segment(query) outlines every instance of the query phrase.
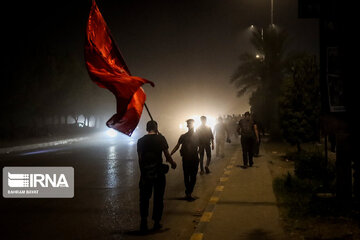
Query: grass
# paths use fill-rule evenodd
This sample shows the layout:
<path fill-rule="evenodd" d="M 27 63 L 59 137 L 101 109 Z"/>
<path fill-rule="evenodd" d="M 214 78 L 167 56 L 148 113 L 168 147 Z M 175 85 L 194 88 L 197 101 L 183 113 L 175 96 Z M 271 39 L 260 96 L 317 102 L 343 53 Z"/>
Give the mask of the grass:
<path fill-rule="evenodd" d="M 289 217 L 301 217 L 306 213 L 308 204 L 311 198 L 311 194 L 308 190 L 308 186 L 306 186 L 298 181 L 295 180 L 289 172 L 288 175 L 274 179 L 273 188 L 278 200 L 278 203 L 285 208 Z"/>
<path fill-rule="evenodd" d="M 318 171 L 314 171 L 308 163 L 312 163 L 313 159 L 321 161 L 321 156 L 316 154 L 315 157 L 305 154 L 307 159 L 300 174 L 301 178 L 295 175 L 295 161 L 298 156 L 303 157 L 304 153 L 298 155 L 292 147 L 283 143 L 275 143 L 265 143 L 264 147 L 269 158 L 268 165 L 273 177 L 273 187 L 279 206 L 280 213 L 282 218 L 282 223 L 289 240 L 307 240 L 324 239 L 328 240 L 343 239 L 360 239 L 360 230 L 359 226 L 360 220 L 360 204 L 355 202 L 345 205 L 338 201 L 332 194 L 319 196 L 319 193 L 334 193 L 333 168 L 333 161 L 330 159 L 325 180 L 323 173 L 313 178 L 313 174 L 318 174 Z M 310 145 L 306 150 L 316 152 L 322 146 Z"/>
<path fill-rule="evenodd" d="M 273 185 L 274 191 L 279 205 L 284 227 L 286 231 L 289 235 L 289 239 L 325 239 L 329 240 L 340 239 L 360 239 L 360 232 L 359 228 L 360 216 L 360 211 L 359 204 L 355 203 L 346 205 L 341 204 L 333 197 L 322 198 L 317 196 L 316 191 L 319 183 L 295 177 L 290 174 L 274 178 Z"/>

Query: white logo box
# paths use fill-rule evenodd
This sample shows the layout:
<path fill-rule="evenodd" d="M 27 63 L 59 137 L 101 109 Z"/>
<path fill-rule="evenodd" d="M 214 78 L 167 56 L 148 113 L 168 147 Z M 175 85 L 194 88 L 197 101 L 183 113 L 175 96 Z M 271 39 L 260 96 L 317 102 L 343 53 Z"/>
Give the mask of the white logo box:
<path fill-rule="evenodd" d="M 6 198 L 74 198 L 74 167 L 3 167 L 3 197 Z"/>

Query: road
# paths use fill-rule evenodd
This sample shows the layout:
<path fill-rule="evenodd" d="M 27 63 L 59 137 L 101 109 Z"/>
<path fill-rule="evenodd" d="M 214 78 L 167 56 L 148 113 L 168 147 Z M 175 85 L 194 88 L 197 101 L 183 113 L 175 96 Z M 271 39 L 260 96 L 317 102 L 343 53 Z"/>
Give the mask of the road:
<path fill-rule="evenodd" d="M 71 199 L 56 199 L 52 198 L 36 199 L 9 199 L 1 198 L 0 203 L 1 221 L 1 239 L 155 239 L 159 240 L 164 239 L 190 239 L 195 227 L 211 196 L 229 158 L 221 159 L 213 159 L 211 167 L 212 173 L 207 175 L 198 175 L 197 183 L 194 194 L 197 199 L 193 202 L 184 201 L 184 187 L 181 160 L 178 152 L 174 158 L 178 165 L 176 170 L 171 169 L 167 175 L 167 183 L 165 195 L 165 206 L 163 218 L 163 230 L 144 236 L 140 236 L 137 231 L 140 222 L 139 211 L 139 192 L 138 188 L 139 172 L 136 151 L 136 138 L 121 137 L 117 138 L 111 138 L 95 137 L 82 142 L 4 155 L 0 155 L 1 166 L 73 166 L 75 173 L 75 196 Z M 176 141 L 174 136 L 169 142 L 170 151 Z M 227 146 L 229 153 L 238 146 L 236 144 Z"/>

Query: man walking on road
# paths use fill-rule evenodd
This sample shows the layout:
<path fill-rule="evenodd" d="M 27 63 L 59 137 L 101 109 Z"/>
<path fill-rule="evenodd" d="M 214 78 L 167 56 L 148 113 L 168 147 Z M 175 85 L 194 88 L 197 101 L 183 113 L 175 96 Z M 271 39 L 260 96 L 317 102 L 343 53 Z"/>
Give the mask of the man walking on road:
<path fill-rule="evenodd" d="M 196 132 L 199 138 L 199 144 L 200 164 L 200 175 L 204 174 L 204 168 L 203 164 L 204 156 L 204 152 L 206 152 L 207 161 L 206 162 L 205 169 L 207 174 L 210 173 L 209 166 L 211 159 L 211 150 L 214 150 L 214 137 L 212 131 L 210 127 L 206 126 L 207 119 L 205 116 L 201 116 L 201 119 L 200 117 L 202 123 L 200 127 L 198 128 Z"/>
<path fill-rule="evenodd" d="M 162 153 L 166 156 L 166 161 L 170 163 L 172 168 L 176 169 L 176 164 L 171 157 L 168 151 L 168 145 L 165 137 L 158 133 L 158 124 L 154 121 L 149 121 L 146 127 L 148 134 L 139 139 L 137 144 L 137 148 L 140 170 L 141 173 L 139 186 L 140 190 L 140 212 L 141 216 L 140 231 L 145 234 L 148 229 L 147 224 L 147 220 L 149 209 L 149 200 L 154 190 L 153 211 L 154 229 L 156 230 L 162 227 L 160 223 L 163 211 L 163 198 L 165 190 L 166 180 L 165 175 L 168 170 L 168 165 L 163 164 Z"/>
<path fill-rule="evenodd" d="M 171 152 L 171 156 L 178 150 L 181 144 L 180 152 L 182 159 L 184 178 L 186 199 L 189 201 L 195 200 L 193 199 L 192 194 L 196 181 L 196 174 L 197 176 L 199 162 L 198 151 L 199 142 L 197 134 L 195 134 L 194 129 L 194 119 L 189 119 L 185 122 L 187 122 L 188 132 L 180 136 L 177 144 Z"/>
<path fill-rule="evenodd" d="M 224 152 L 225 140 L 229 138 L 229 134 L 225 124 L 224 125 L 223 118 L 221 117 L 218 118 L 218 122 L 215 126 L 214 128 L 216 147 L 216 156 L 219 157 L 224 158 L 225 156 Z"/>
<path fill-rule="evenodd" d="M 238 126 L 238 132 L 241 136 L 241 142 L 243 155 L 243 159 L 244 167 L 248 167 L 248 163 L 251 168 L 253 165 L 253 158 L 254 144 L 255 144 L 260 141 L 259 140 L 259 136 L 257 128 L 257 126 L 251 118 L 249 112 L 244 113 L 244 118 L 239 121 Z"/>

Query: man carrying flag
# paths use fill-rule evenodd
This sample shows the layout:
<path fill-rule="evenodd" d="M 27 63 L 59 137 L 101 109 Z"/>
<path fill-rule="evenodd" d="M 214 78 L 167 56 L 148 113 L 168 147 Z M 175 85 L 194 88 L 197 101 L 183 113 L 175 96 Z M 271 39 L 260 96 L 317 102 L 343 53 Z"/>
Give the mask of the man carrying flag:
<path fill-rule="evenodd" d="M 110 31 L 97 6 L 94 0 L 93 0 L 86 29 L 85 58 L 87 69 L 92 80 L 99 86 L 107 89 L 115 95 L 117 103 L 117 112 L 107 121 L 106 125 L 129 136 L 133 133 L 140 119 L 146 98 L 145 93 L 141 87 L 144 83 L 150 83 L 153 87 L 154 85 L 151 81 L 138 77 L 132 76 L 111 35 Z M 162 153 L 164 152 L 167 160 L 175 170 L 176 164 L 172 159 L 168 151 L 168 146 L 165 138 L 157 132 L 157 123 L 153 120 L 148 110 L 151 120 L 147 125 L 148 134 L 139 140 L 138 145 L 138 155 L 141 174 L 139 186 L 140 190 L 140 210 L 142 219 L 140 228 L 143 232 L 147 230 L 147 220 L 149 200 L 154 188 L 154 205 L 153 218 L 155 222 L 154 228 L 159 230 L 163 207 L 163 197 L 165 189 L 165 170 L 168 165 L 162 164 Z"/>
<path fill-rule="evenodd" d="M 147 225 L 147 221 L 149 209 L 149 199 L 151 198 L 152 192 L 154 192 L 153 207 L 153 213 L 152 218 L 154 221 L 154 229 L 156 230 L 162 227 L 160 223 L 164 206 L 163 203 L 163 198 L 165 190 L 166 180 L 165 175 L 168 170 L 168 165 L 163 164 L 162 153 L 166 156 L 166 161 L 170 163 L 172 168 L 175 169 L 177 165 L 170 156 L 168 149 L 169 148 L 166 139 L 158 131 L 158 125 L 156 121 L 149 121 L 146 126 L 148 134 L 139 139 L 137 145 L 137 149 L 141 174 L 139 186 L 140 190 L 140 213 L 141 217 L 140 230 L 143 234 L 148 230 Z"/>

